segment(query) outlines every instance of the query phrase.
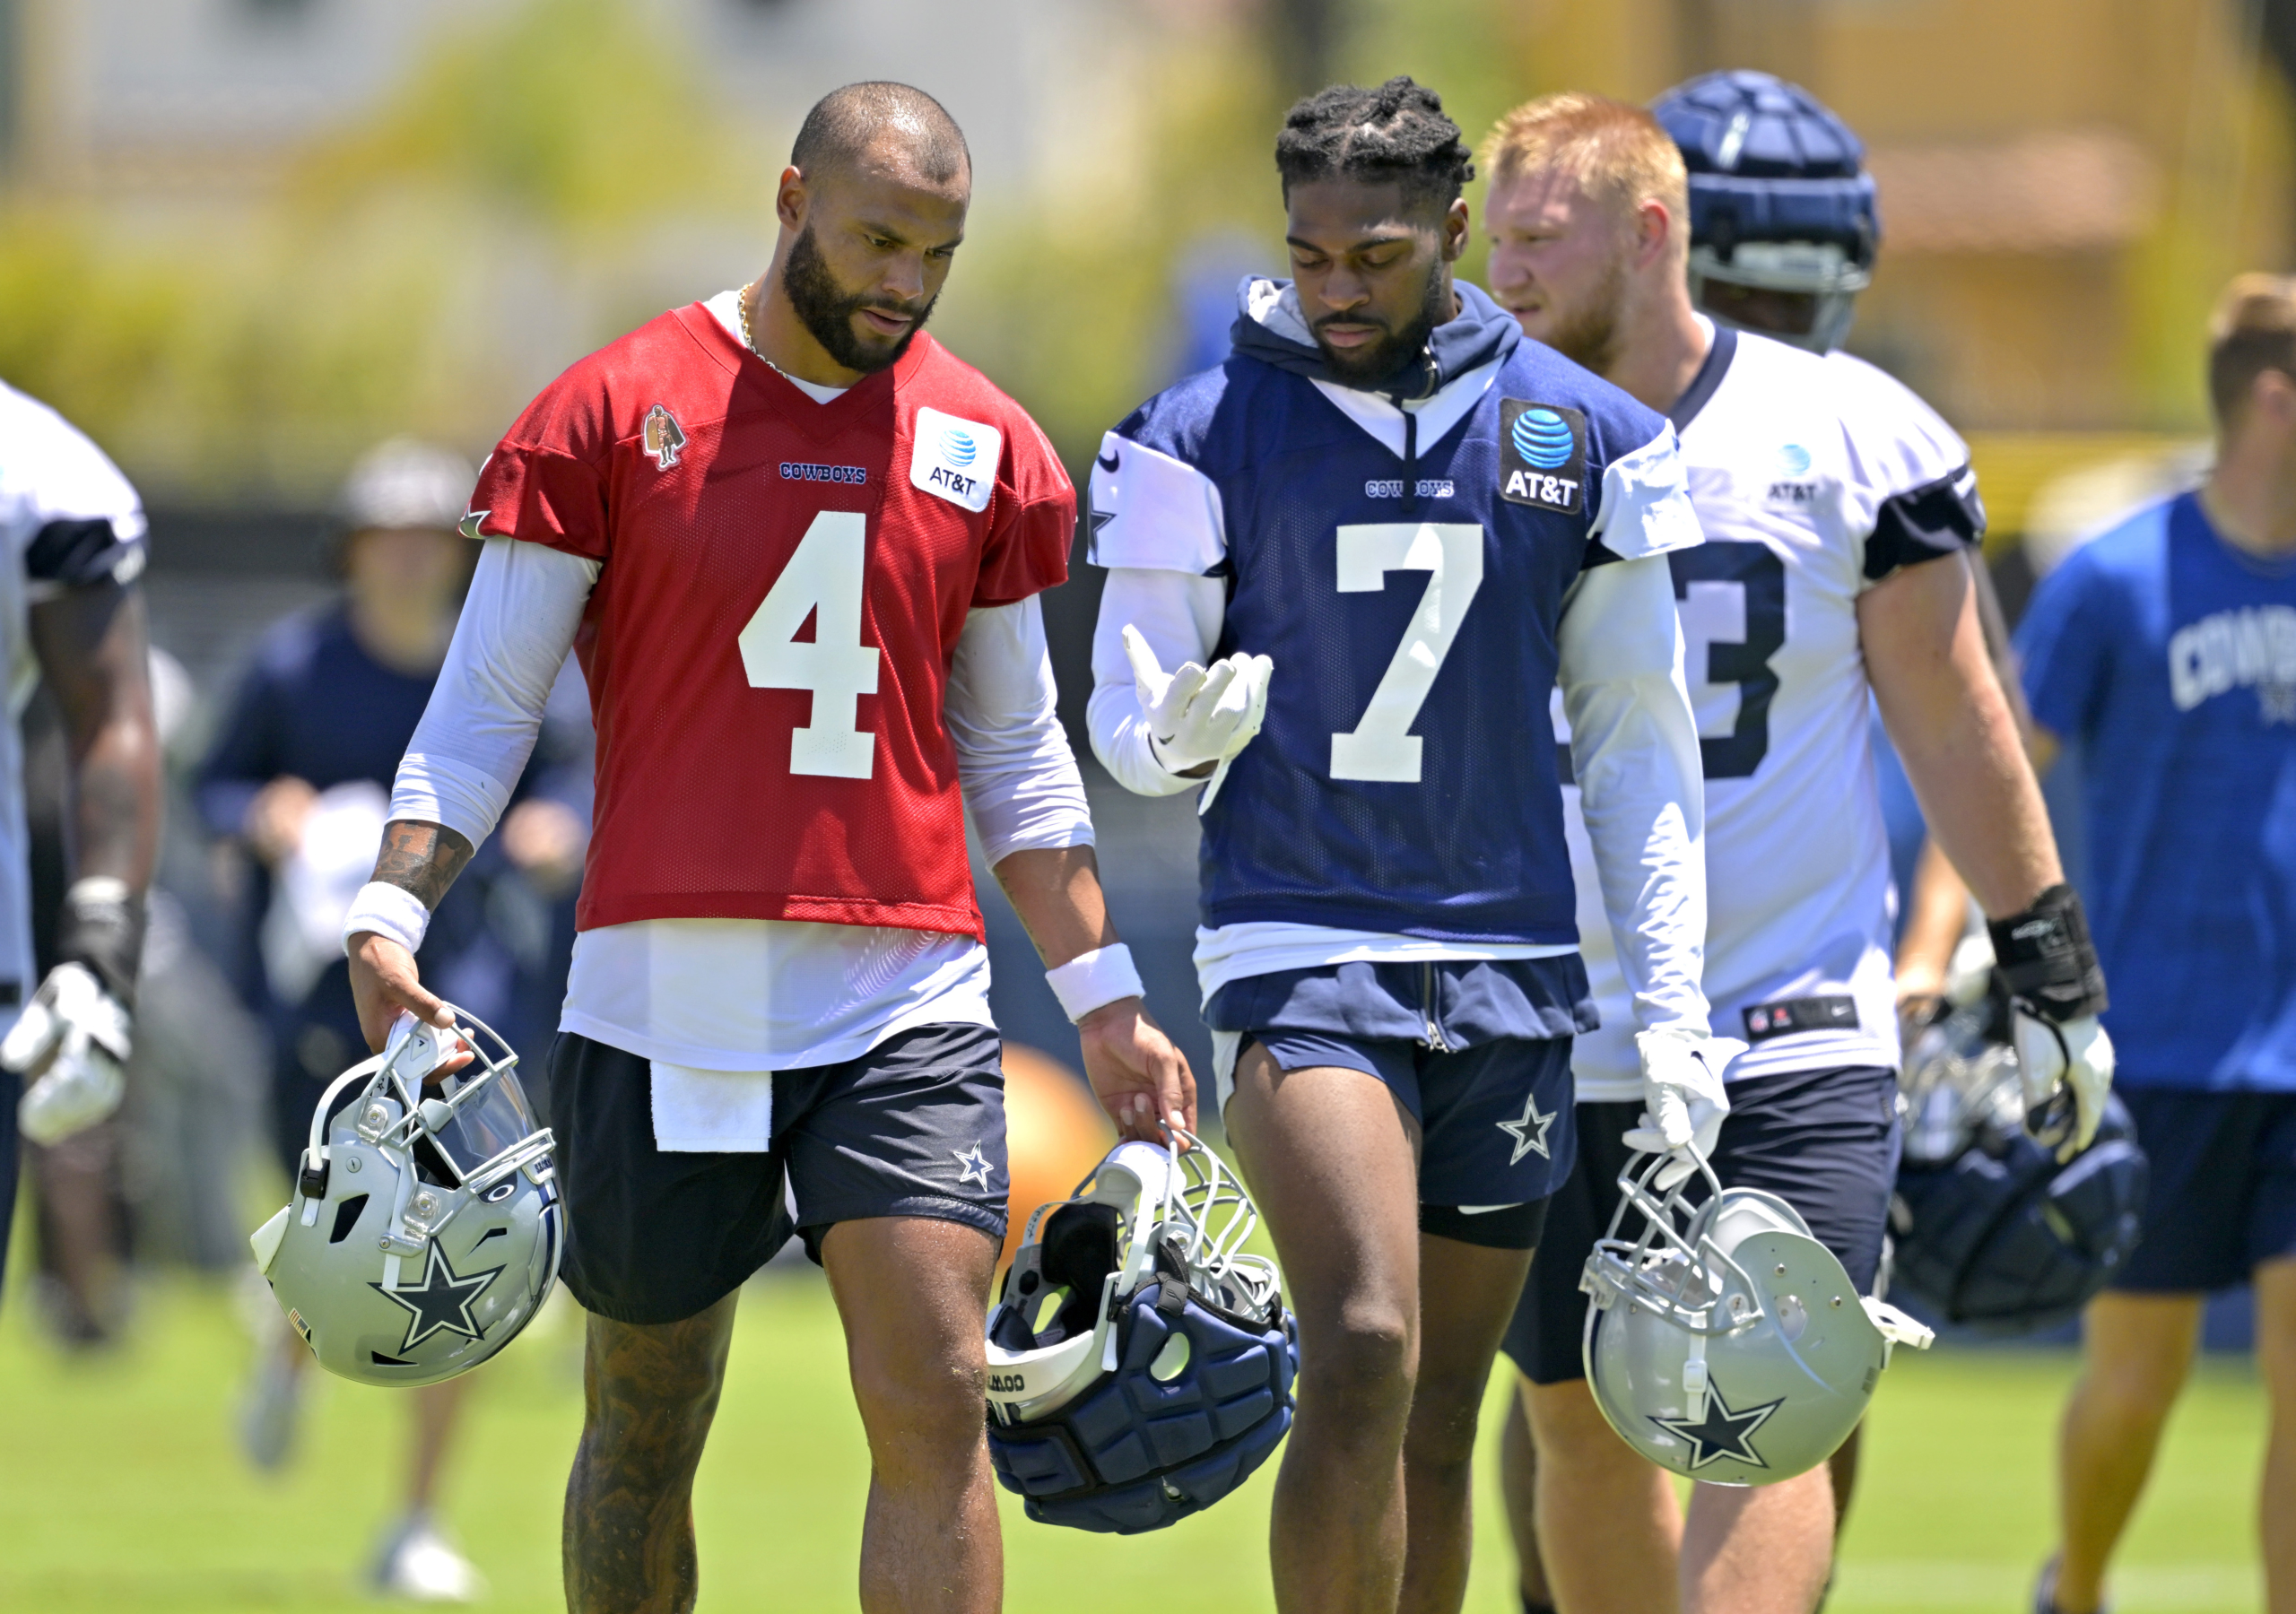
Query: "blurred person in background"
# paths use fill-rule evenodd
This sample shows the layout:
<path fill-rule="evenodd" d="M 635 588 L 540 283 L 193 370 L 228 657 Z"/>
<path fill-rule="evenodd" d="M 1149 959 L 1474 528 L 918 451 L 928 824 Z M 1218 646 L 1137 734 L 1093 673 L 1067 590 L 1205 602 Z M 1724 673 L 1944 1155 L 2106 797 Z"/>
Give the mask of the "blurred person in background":
<path fill-rule="evenodd" d="M 232 1143 L 254 1120 L 232 1092 L 246 1077 L 248 1047 L 258 1045 L 212 963 L 181 945 L 182 916 L 162 889 L 169 843 L 198 838 L 171 800 L 166 803 L 159 869 L 149 889 L 126 1093 L 120 1112 L 48 1146 L 27 1143 L 25 1159 L 36 1236 L 38 1310 L 56 1340 L 72 1349 L 108 1344 L 124 1326 L 131 1297 L 126 1263 L 147 1233 L 178 1254 L 204 1254 L 236 1266 L 244 1245 L 236 1205 L 230 1203 Z M 44 685 L 33 692 L 20 718 L 33 953 L 39 974 L 55 968 L 71 879 L 72 751 L 69 733 L 56 694 Z M 148 672 L 154 725 L 169 780 L 178 776 L 179 747 L 197 703 L 187 672 L 172 657 L 153 646 Z M 174 978 L 187 970 L 208 989 L 196 1028 L 181 1024 Z M 140 1215 L 154 1176 L 169 1178 L 180 1226 Z M 178 1058 L 186 1033 L 208 1037 L 222 1055 L 194 1072 Z M 163 1088 L 180 1077 L 207 1089 L 205 1105 L 166 1106 L 153 1079 Z M 152 1115 L 154 1099 L 167 1109 L 163 1118 Z M 154 954 L 167 980 L 154 978 Z"/>
<path fill-rule="evenodd" d="M 144 516 L 134 490 L 94 445 L 48 408 L 0 383 L 0 534 L 13 560 L 0 575 L 0 658 L 14 669 L 36 668 L 53 693 L 65 737 L 71 881 L 58 904 L 54 963 L 26 1002 L 35 963 L 30 868 L 21 737 L 14 723 L 0 725 L 0 1063 L 21 1075 L 26 1090 L 0 1106 L 0 1280 L 16 1196 L 19 1127 L 24 1139 L 53 1148 L 103 1121 L 119 1106 L 131 1046 L 129 1020 L 142 946 L 145 897 L 156 859 L 161 817 L 161 750 L 153 720 L 144 604 L 136 582 L 146 562 Z"/>
<path fill-rule="evenodd" d="M 1869 710 L 1875 700 L 1941 834 L 1974 869 L 1996 932 L 2081 936 L 2080 916 L 1980 625 L 1970 561 L 1984 525 L 1966 447 L 1918 397 L 1874 368 L 1835 351 L 1874 253 L 1872 194 L 1854 134 L 1804 91 L 1764 74 L 1732 72 L 1693 80 L 1646 109 L 1577 92 L 1547 97 L 1508 113 L 1488 138 L 1492 292 L 1526 329 L 1670 416 L 1706 543 L 1669 557 L 1701 740 L 1709 905 L 1703 977 L 1719 1035 L 1739 1037 L 1710 1162 L 1724 1186 L 1769 1189 L 1794 1206 L 1866 1295 L 1876 1289 L 1898 1158 L 1889 851 L 1869 747 Z M 1561 1194 L 1508 1340 L 1528 1427 L 1504 1453 L 1526 1610 L 1808 1610 L 1829 1584 L 1837 1507 L 1829 1466 L 1758 1488 L 1696 1485 L 1685 1521 L 1668 1476 L 1616 1436 L 1585 1382 L 1583 1266 L 1613 1216 L 1641 1106 L 1630 981 L 1605 926 L 1591 846 L 1571 794 L 1580 935 L 1603 1026 L 1573 1047 L 1582 1158 Z M 2100 1054 L 2074 1078 L 2082 1134 L 2095 1125 L 2110 1066 Z M 2075 1049 L 2095 1041 L 2100 985 L 2057 1016 Z"/>
<path fill-rule="evenodd" d="M 2258 1510 L 2269 1610 L 2296 1612 L 2296 280 L 2257 274 L 2234 280 L 2218 305 L 2207 358 L 2217 460 L 2199 489 L 2155 503 L 2078 550 L 2039 584 L 2015 636 L 2042 768 L 2067 745 L 2078 749 L 2097 945 L 2116 985 L 2106 1021 L 2120 1054 L 2120 1090 L 2152 1166 L 2142 1244 L 2083 1315 L 2083 1371 L 2065 1411 L 2059 1445 L 2060 1540 L 2034 1592 L 2035 1614 L 2090 1614 L 2103 1608 L 2108 1566 L 2149 1473 L 2162 1428 L 2192 1364 L 2207 1295 L 2253 1281 L 2257 1358 L 2273 1413 Z M 1956 935 L 1943 924 L 1927 964 L 1939 971 Z M 1958 891 L 1926 893 L 1921 906 L 1948 912 Z"/>
<path fill-rule="evenodd" d="M 281 1167 L 291 1176 L 307 1141 L 311 1115 L 329 1081 L 366 1054 L 339 941 L 341 923 L 380 845 L 389 781 L 424 709 L 450 640 L 473 557 L 456 529 L 475 473 L 451 451 L 400 438 L 376 447 L 354 466 L 339 498 L 341 596 L 270 628 L 221 725 L 196 785 L 197 803 L 212 832 L 241 843 L 261 867 L 249 915 L 260 962 L 260 1001 L 273 1039 L 272 1124 Z M 439 1480 L 469 1380 L 461 1377 L 407 1393 L 414 1427 L 404 1512 L 387 1530 L 371 1572 L 376 1590 L 439 1601 L 469 1600 L 483 1587 L 477 1573 L 440 1535 L 433 1516 Z M 485 882 L 475 881 L 444 905 L 423 955 L 448 998 L 490 1022 L 509 1006 L 514 964 L 489 928 Z M 238 1422 L 242 1451 L 257 1468 L 274 1471 L 288 1462 L 295 1445 L 310 1351 L 274 1310 Z"/>

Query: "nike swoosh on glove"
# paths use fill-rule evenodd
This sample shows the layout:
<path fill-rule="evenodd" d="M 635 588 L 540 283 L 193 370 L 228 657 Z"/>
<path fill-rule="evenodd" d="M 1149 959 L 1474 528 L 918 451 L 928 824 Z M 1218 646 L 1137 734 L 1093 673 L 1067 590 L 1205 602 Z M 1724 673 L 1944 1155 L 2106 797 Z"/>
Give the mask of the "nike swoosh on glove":
<path fill-rule="evenodd" d="M 1238 653 L 1205 667 L 1192 661 L 1168 674 L 1144 637 L 1129 623 L 1123 629 L 1124 646 L 1135 673 L 1137 696 L 1147 724 L 1152 752 L 1165 770 L 1178 776 L 1209 762 L 1223 768 L 1261 731 L 1273 666 L 1270 657 Z M 1218 789 L 1217 777 L 1205 793 L 1205 805 Z"/>
<path fill-rule="evenodd" d="M 2116 1058 L 2111 1040 L 2095 1015 L 2057 1023 L 2018 1008 L 2013 1010 L 2013 1038 L 2019 1063 L 2029 1132 L 2045 1148 L 2052 1149 L 2060 1163 L 2070 1160 L 2093 1141 L 2111 1085 Z"/>
<path fill-rule="evenodd" d="M 1645 1106 L 1640 1125 L 1625 1132 L 1623 1140 L 1631 1150 L 1669 1154 L 1675 1158 L 1657 1175 L 1655 1187 L 1669 1191 L 1690 1176 L 1711 1154 L 1730 1106 L 1721 1072 L 1747 1045 L 1685 1028 L 1671 1028 L 1637 1033 L 1636 1042 L 1642 1066 Z"/>
<path fill-rule="evenodd" d="M 49 1147 L 104 1119 L 118 1107 L 125 1091 L 123 1065 L 131 1050 L 128 1012 L 84 965 L 69 961 L 53 968 L 18 1021 L 0 1043 L 0 1066 L 22 1073 L 38 1073 L 20 1102 L 18 1115 L 21 1132 L 35 1143 Z"/>

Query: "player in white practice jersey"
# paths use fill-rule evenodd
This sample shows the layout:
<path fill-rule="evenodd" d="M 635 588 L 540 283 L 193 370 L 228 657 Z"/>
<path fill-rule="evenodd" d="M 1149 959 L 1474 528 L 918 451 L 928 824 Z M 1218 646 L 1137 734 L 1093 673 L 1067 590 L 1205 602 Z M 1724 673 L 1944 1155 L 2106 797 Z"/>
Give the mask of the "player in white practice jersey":
<path fill-rule="evenodd" d="M 0 383 L 0 662 L 9 672 L 9 720 L 0 723 L 0 1066 L 22 1075 L 22 1103 L 9 1086 L 0 1092 L 0 1261 L 4 1261 L 18 1168 L 17 1131 L 37 1143 L 54 1143 L 107 1117 L 120 1101 L 147 889 L 154 863 L 160 818 L 159 744 L 152 716 L 144 609 L 136 582 L 146 560 L 144 515 L 134 489 L 96 446 L 48 406 Z M 22 744 L 13 716 L 42 677 L 57 697 L 69 740 L 73 875 L 59 926 L 57 965 L 28 1001 L 34 965 Z"/>
<path fill-rule="evenodd" d="M 1493 292 L 1526 329 L 1670 415 L 1707 543 L 1670 558 L 1704 765 L 1709 912 L 1704 978 L 1716 1031 L 1746 1045 L 1725 1071 L 1729 1106 L 1709 1158 L 1725 1186 L 1770 1189 L 1792 1203 L 1866 1293 L 1876 1280 L 1897 1155 L 1894 1071 L 1900 1050 L 1890 956 L 1891 875 L 1869 734 L 1874 698 L 1944 843 L 1986 864 L 1978 884 L 1989 913 L 2081 936 L 2039 796 L 1979 632 L 1965 552 L 1983 532 L 1966 447 L 1919 399 L 1876 369 L 1824 348 L 1839 337 L 1873 251 L 1872 195 L 1849 132 L 1798 91 L 1757 74 L 1726 74 L 1689 84 L 1661 105 L 1697 135 L 1711 124 L 1726 153 L 1687 152 L 1726 204 L 1748 202 L 1723 262 L 1689 228 L 1693 191 L 1676 141 L 1651 113 L 1587 95 L 1551 96 L 1504 117 L 1487 143 Z M 1611 1433 L 1583 1379 L 1581 1266 L 1611 1215 L 1641 1098 L 1629 988 L 1582 876 L 1581 944 L 1604 1024 L 1573 1049 L 1582 1160 L 1555 1206 L 1506 1348 L 1524 1372 L 1537 1479 L 1530 1486 L 1520 1440 L 1510 1450 L 1518 1538 L 1540 1548 L 1544 1584 L 1526 1586 L 1526 1609 L 1807 1610 L 1823 1594 L 1835 1514 L 1825 1467 L 1752 1489 L 1698 1486 L 1685 1527 L 1667 1478 Z M 1794 165 L 1833 184 L 1800 183 L 1793 218 L 1730 190 Z M 2064 1040 L 2075 1049 L 2094 1045 L 2096 993 L 2072 996 Z M 2110 1067 L 2100 1056 L 2074 1071 L 2084 1136 Z M 1787 332 L 1778 341 L 1699 311 L 1692 288 L 1708 306 Z M 1760 1434 L 1749 1427 L 1733 1455 L 1761 1464 Z M 1585 832 L 1573 824 L 1575 860 L 1592 870 Z"/>

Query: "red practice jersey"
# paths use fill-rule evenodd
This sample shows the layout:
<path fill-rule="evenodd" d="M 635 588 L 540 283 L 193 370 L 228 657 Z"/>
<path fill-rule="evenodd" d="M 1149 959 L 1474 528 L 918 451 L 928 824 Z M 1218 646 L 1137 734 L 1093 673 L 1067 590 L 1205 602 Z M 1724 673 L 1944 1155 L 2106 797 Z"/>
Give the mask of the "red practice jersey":
<path fill-rule="evenodd" d="M 969 865 L 954 750 L 943 715 L 952 655 L 970 609 L 1015 603 L 1065 579 L 1075 496 L 1057 456 L 1025 412 L 923 333 L 899 361 L 823 405 L 802 394 L 697 303 L 665 314 L 569 369 L 526 409 L 482 470 L 465 531 L 538 542 L 603 563 L 577 645 L 591 692 L 598 742 L 595 822 L 578 915 L 581 929 L 670 916 L 786 919 L 982 933 Z"/>

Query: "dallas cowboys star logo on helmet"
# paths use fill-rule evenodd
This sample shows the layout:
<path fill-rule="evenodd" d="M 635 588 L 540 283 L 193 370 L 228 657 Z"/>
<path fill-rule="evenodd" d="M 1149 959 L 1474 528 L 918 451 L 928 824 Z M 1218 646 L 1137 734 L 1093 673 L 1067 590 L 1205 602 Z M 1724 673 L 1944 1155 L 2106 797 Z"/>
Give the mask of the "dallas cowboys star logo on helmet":
<path fill-rule="evenodd" d="M 390 1288 L 371 1281 L 368 1286 L 410 1311 L 408 1332 L 398 1352 L 403 1356 L 436 1332 L 448 1332 L 476 1341 L 482 1334 L 470 1308 L 503 1269 L 499 1267 L 464 1277 L 456 1273 L 435 1239 L 431 1244 L 422 1288 Z"/>
<path fill-rule="evenodd" d="M 976 1143 L 968 1151 L 951 1151 L 961 1167 L 960 1184 L 977 1182 L 984 1189 L 987 1188 L 993 1167 L 985 1156 L 979 1144 Z"/>
<path fill-rule="evenodd" d="M 1548 1140 L 1549 1130 L 1557 1117 L 1557 1112 L 1544 1113 L 1538 1110 L 1535 1094 L 1526 1097 L 1525 1112 L 1518 1120 L 1497 1122 L 1497 1128 L 1512 1138 L 1514 1145 L 1509 1162 L 1509 1167 L 1518 1163 L 1526 1153 L 1535 1153 L 1544 1158 L 1552 1158 Z"/>
<path fill-rule="evenodd" d="M 1667 1419 L 1651 1415 L 1651 1421 L 1692 1445 L 1690 1466 L 1693 1470 L 1726 1457 L 1762 1468 L 1770 1466 L 1751 1444 L 1751 1437 L 1784 1402 L 1783 1398 L 1739 1412 L 1730 1410 L 1717 1386 L 1709 1384 L 1704 1419 L 1695 1422 L 1686 1419 Z"/>

